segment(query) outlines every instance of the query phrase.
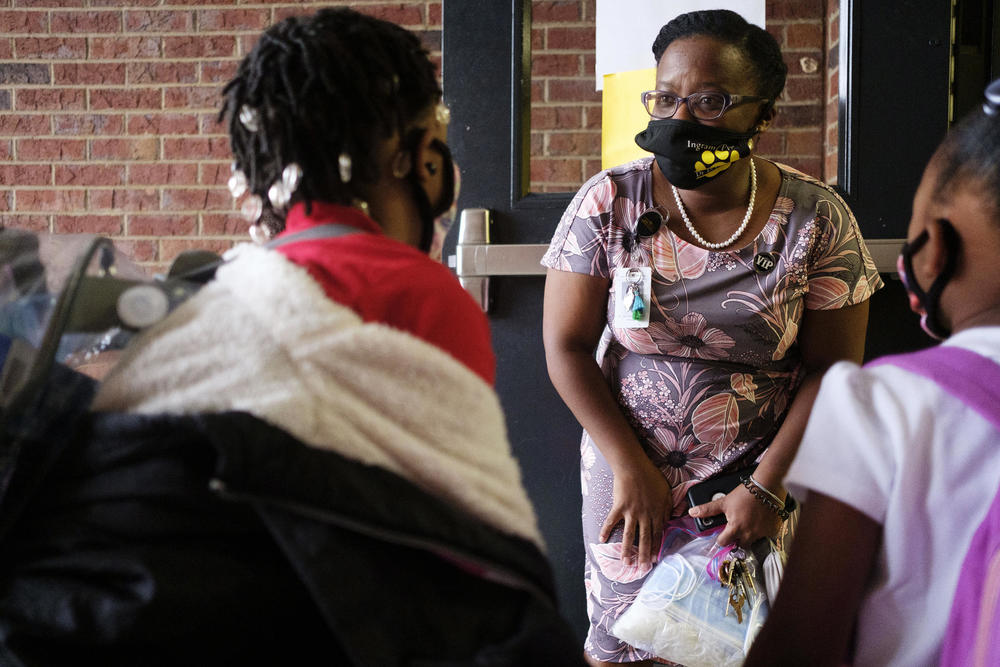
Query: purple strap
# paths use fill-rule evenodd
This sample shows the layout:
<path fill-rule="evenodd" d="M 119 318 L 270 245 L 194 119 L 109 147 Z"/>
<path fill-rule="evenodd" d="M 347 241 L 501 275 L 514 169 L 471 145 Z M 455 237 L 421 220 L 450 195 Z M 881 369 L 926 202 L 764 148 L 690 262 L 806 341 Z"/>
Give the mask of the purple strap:
<path fill-rule="evenodd" d="M 942 645 L 940 666 L 956 667 L 996 665 L 1000 659 L 1000 492 L 995 497 L 984 519 L 977 529 L 963 560 Z M 965 349 L 951 346 L 939 346 L 918 352 L 880 358 L 866 366 L 891 364 L 933 380 L 946 391 L 967 404 L 1000 430 L 1000 365 L 983 356 Z"/>
<path fill-rule="evenodd" d="M 868 367 L 890 364 L 930 379 L 977 412 L 1000 430 L 1000 365 L 987 357 L 963 348 L 952 346 L 938 346 L 912 353 L 882 357 L 865 365 Z"/>

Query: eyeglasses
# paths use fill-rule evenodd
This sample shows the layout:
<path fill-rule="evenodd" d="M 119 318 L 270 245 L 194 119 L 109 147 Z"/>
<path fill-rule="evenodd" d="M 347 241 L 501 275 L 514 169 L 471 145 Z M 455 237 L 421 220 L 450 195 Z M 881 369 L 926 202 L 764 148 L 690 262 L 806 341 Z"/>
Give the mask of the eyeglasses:
<path fill-rule="evenodd" d="M 653 90 L 641 93 L 642 103 L 650 116 L 656 119 L 664 119 L 673 117 L 681 103 L 685 103 L 692 116 L 700 120 L 713 120 L 719 118 L 730 108 L 740 104 L 757 101 L 770 102 L 769 98 L 756 96 L 734 95 L 717 92 L 697 92 L 685 97 L 679 97 L 663 91 Z"/>

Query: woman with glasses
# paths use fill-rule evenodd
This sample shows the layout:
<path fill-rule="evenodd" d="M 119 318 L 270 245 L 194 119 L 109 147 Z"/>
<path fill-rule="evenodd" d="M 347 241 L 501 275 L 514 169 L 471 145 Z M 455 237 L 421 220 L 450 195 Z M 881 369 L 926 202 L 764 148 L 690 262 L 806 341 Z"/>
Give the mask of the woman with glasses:
<path fill-rule="evenodd" d="M 684 14 L 664 25 L 652 47 L 657 63 L 656 88 L 641 95 L 651 122 L 635 141 L 653 156 L 601 172 L 583 186 L 561 220 L 543 263 L 548 268 L 543 329 L 550 379 L 583 427 L 581 469 L 587 594 L 591 625 L 584 652 L 592 665 L 650 661 L 652 656 L 617 639 L 611 631 L 615 621 L 629 606 L 657 558 L 665 523 L 689 515 L 703 519 L 723 514 L 728 523 L 718 537 L 719 543 L 749 546 L 760 538 L 777 536 L 788 513 L 782 479 L 793 458 L 822 372 L 834 361 L 862 359 L 869 297 L 882 283 L 850 211 L 833 189 L 795 170 L 754 155 L 761 135 L 774 121 L 787 70 L 775 39 L 731 11 L 713 10 Z M 700 482 L 738 471 L 741 479 L 706 504 L 689 509 L 687 491 Z"/>

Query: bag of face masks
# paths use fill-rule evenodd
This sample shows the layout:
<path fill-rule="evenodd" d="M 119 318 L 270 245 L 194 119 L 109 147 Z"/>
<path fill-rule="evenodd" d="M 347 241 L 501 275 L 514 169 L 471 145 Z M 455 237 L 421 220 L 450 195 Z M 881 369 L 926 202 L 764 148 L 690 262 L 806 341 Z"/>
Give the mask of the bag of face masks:
<path fill-rule="evenodd" d="M 687 667 L 723 667 L 741 665 L 767 615 L 768 606 L 759 564 L 752 552 L 730 546 L 721 547 L 714 542 L 722 527 L 699 533 L 689 519 L 670 522 L 665 533 L 659 561 L 643 584 L 634 603 L 616 622 L 612 629 L 614 635 L 633 646 Z"/>

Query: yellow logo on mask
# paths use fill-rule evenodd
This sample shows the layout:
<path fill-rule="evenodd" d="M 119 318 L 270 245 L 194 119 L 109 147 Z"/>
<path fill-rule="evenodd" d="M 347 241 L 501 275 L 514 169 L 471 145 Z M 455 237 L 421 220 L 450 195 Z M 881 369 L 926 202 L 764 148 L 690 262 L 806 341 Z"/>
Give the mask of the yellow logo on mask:
<path fill-rule="evenodd" d="M 713 177 L 729 168 L 734 162 L 738 161 L 741 157 L 738 151 L 718 150 L 713 151 L 707 150 L 701 154 L 701 160 L 695 162 L 695 174 L 697 178 L 709 178 Z"/>

